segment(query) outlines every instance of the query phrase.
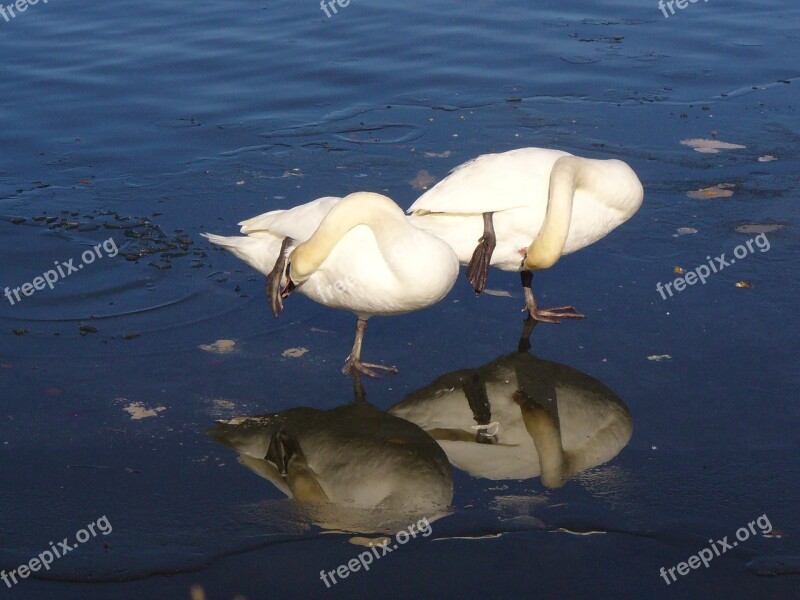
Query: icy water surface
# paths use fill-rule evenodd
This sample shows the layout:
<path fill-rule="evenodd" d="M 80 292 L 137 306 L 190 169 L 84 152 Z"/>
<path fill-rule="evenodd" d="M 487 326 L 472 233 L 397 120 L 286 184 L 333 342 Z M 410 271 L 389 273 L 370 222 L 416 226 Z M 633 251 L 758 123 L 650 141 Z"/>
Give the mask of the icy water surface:
<path fill-rule="evenodd" d="M 796 3 L 714 0 L 660 10 L 657 2 L 369 2 L 354 0 L 329 17 L 315 1 L 114 3 L 50 0 L 0 18 L 0 285 L 13 293 L 0 299 L 0 569 L 7 573 L 65 542 L 76 548 L 13 584 L 0 583 L 0 594 L 18 598 L 192 598 L 250 598 L 797 598 L 800 593 L 798 342 L 798 109 L 800 13 Z M 262 277 L 199 237 L 204 230 L 233 236 L 240 220 L 265 211 L 359 190 L 380 191 L 406 208 L 429 185 L 474 155 L 536 145 L 629 162 L 646 187 L 643 207 L 624 227 L 535 277 L 543 305 L 576 304 L 587 320 L 535 328 L 529 349 L 520 345 L 522 295 L 516 274 L 491 271 L 488 293 L 476 299 L 463 276 L 444 302 L 416 314 L 370 321 L 364 358 L 398 366 L 400 374 L 356 387 L 338 371 L 352 343 L 354 318 L 292 295 L 278 321 L 269 313 Z M 297 438 L 308 461 L 331 471 L 325 484 L 338 501 L 323 506 L 291 500 L 286 478 L 264 456 L 281 427 Z M 671 296 L 656 289 L 724 254 L 728 267 Z M 17 302 L 12 290 L 59 266 L 65 272 L 56 284 Z M 332 583 L 328 573 L 371 551 L 374 562 Z M 386 556 L 364 545 L 384 536 L 390 541 Z M 304 498 L 314 498 L 315 487 L 301 476 Z M 500 429 L 475 430 L 476 416 Z"/>

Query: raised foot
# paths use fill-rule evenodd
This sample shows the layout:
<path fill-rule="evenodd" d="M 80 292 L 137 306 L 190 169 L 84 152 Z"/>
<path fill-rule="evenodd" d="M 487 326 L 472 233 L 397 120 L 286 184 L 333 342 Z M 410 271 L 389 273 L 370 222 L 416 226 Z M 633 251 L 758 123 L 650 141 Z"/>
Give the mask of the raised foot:
<path fill-rule="evenodd" d="M 383 371 L 390 374 L 396 374 L 399 370 L 394 367 L 389 367 L 382 365 L 370 363 L 366 363 L 356 360 L 351 357 L 348 357 L 342 370 L 342 373 L 346 375 L 352 375 L 356 377 L 360 374 L 374 378 L 381 378 L 382 376 L 378 371 Z"/>
<path fill-rule="evenodd" d="M 496 236 L 494 230 L 492 213 L 483 213 L 484 230 L 483 235 L 478 241 L 478 245 L 474 251 L 466 271 L 466 275 L 477 294 L 481 294 L 484 291 L 488 277 L 488 272 L 493 252 L 496 246 Z"/>
<path fill-rule="evenodd" d="M 532 319 L 536 321 L 549 323 L 560 324 L 560 319 L 581 319 L 586 317 L 577 311 L 574 306 L 565 306 L 543 309 L 533 306 L 528 305 L 523 310 L 528 312 Z"/>
<path fill-rule="evenodd" d="M 489 266 L 496 243 L 493 237 L 487 237 L 485 236 L 480 239 L 478 244 L 467 267 L 466 274 L 467 278 L 478 295 L 484 291 L 488 277 Z"/>

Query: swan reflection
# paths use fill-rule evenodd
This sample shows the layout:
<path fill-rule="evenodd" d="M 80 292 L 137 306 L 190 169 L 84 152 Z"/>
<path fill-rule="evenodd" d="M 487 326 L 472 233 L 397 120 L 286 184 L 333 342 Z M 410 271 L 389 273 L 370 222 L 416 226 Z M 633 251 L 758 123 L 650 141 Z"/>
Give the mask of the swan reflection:
<path fill-rule="evenodd" d="M 307 516 L 323 528 L 366 533 L 395 531 L 425 516 L 430 522 L 445 515 L 452 500 L 453 492 L 452 472 L 447 456 L 432 438 L 416 425 L 380 410 L 366 401 L 359 377 L 354 377 L 356 396 L 355 402 L 326 411 L 303 407 L 290 409 L 280 413 L 238 418 L 219 422 L 207 432 L 216 441 L 237 451 L 240 463 L 270 482 L 287 496 L 307 509 Z"/>
<path fill-rule="evenodd" d="M 632 419 L 628 408 L 616 394 L 601 382 L 569 366 L 537 358 L 526 351 L 519 351 L 500 357 L 481 367 L 456 371 L 440 377 L 427 386 L 409 395 L 388 412 L 415 423 L 429 433 L 442 447 L 453 465 L 475 476 L 495 480 L 541 477 L 542 484 L 551 488 L 560 487 L 573 475 L 610 461 L 624 448 L 632 435 Z M 526 350 L 524 339 L 520 350 Z"/>

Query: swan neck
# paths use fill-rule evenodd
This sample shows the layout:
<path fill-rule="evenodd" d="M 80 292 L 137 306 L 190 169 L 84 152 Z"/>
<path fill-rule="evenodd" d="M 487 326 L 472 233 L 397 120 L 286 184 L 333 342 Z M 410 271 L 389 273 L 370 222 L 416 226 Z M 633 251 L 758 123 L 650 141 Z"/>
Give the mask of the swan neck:
<path fill-rule="evenodd" d="M 530 270 L 550 268 L 561 257 L 569 232 L 575 191 L 581 182 L 582 167 L 584 159 L 571 156 L 565 156 L 558 159 L 554 165 L 550 175 L 547 206 L 544 220 L 537 236 L 528 249 L 523 268 Z"/>
<path fill-rule="evenodd" d="M 296 283 L 301 283 L 317 270 L 344 236 L 351 230 L 359 225 L 366 225 L 372 229 L 379 244 L 382 237 L 382 232 L 388 227 L 397 228 L 400 224 L 397 214 L 405 224 L 405 217 L 401 209 L 387 197 L 378 194 L 356 193 L 344 198 L 336 204 L 324 218 L 315 232 L 308 240 L 296 247 L 289 257 L 292 280 Z"/>

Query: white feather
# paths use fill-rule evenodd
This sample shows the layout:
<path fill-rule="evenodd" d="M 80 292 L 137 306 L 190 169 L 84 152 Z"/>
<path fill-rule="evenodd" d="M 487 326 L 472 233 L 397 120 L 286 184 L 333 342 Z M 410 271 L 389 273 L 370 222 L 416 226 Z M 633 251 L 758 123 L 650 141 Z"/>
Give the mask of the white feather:
<path fill-rule="evenodd" d="M 398 206 L 396 215 L 386 215 L 396 220 L 378 234 L 370 226 L 359 224 L 345 233 L 316 271 L 298 287 L 297 291 L 326 306 L 350 311 L 362 318 L 378 315 L 397 315 L 427 307 L 442 299 L 453 286 L 459 270 L 458 259 L 448 245 L 436 237 L 412 226 Z M 240 225 L 247 236 L 224 237 L 213 234 L 202 234 L 213 243 L 225 248 L 263 274 L 268 275 L 275 265 L 284 237 L 291 237 L 293 242 L 288 251 L 311 237 L 333 207 L 339 203 L 339 198 L 325 197 L 288 210 L 274 211 L 243 221 Z"/>
<path fill-rule="evenodd" d="M 462 263 L 468 263 L 483 233 L 483 213 L 492 213 L 497 243 L 490 264 L 505 271 L 521 271 L 525 252 L 540 233 L 548 209 L 551 171 L 559 158 L 571 155 L 563 151 L 539 148 L 522 148 L 503 153 L 482 155 L 454 169 L 451 174 L 419 198 L 408 210 L 412 223 L 450 243 Z M 565 255 L 580 249 L 602 238 L 633 215 L 642 203 L 643 193 L 641 183 L 627 164 L 617 160 L 591 160 L 591 173 L 586 172 L 584 185 L 575 189 L 568 235 L 561 254 Z"/>

